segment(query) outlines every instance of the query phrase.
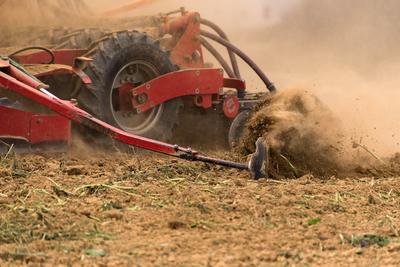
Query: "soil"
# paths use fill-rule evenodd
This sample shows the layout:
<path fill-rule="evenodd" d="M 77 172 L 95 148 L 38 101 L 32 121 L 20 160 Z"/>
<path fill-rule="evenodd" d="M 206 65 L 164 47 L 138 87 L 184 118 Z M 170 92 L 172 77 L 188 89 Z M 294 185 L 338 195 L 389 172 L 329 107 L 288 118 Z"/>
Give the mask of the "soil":
<path fill-rule="evenodd" d="M 325 178 L 309 175 L 294 179 L 251 181 L 248 173 L 199 163 L 187 162 L 151 154 L 139 155 L 127 155 L 119 153 L 86 153 L 78 152 L 60 155 L 9 156 L 1 161 L 0 198 L 0 266 L 7 266 L 66 266 L 302 266 L 398 266 L 400 262 L 400 245 L 399 230 L 400 180 L 396 177 L 380 178 L 369 173 L 355 178 Z"/>
<path fill-rule="evenodd" d="M 307 174 L 312 174 L 322 178 L 328 178 L 332 176 L 341 178 L 352 177 L 370 173 L 382 177 L 400 175 L 398 163 L 400 162 L 398 154 L 391 159 L 382 159 L 374 153 L 359 141 L 355 141 L 353 137 L 343 129 L 340 119 L 322 102 L 309 90 L 293 88 L 284 90 L 272 95 L 267 95 L 250 116 L 242 137 L 242 143 L 235 149 L 239 154 L 246 155 L 254 152 L 256 140 L 261 137 L 269 150 L 268 177 L 279 179 L 291 177 L 297 178 Z"/>

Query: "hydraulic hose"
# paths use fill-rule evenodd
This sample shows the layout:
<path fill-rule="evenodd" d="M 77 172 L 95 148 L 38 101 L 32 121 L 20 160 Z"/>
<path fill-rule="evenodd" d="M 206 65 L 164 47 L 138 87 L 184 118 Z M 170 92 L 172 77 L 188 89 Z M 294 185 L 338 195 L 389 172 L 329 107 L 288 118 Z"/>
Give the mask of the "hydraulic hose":
<path fill-rule="evenodd" d="M 209 27 L 215 31 L 219 36 L 227 41 L 229 41 L 228 37 L 227 36 L 223 30 L 216 24 L 206 19 L 201 18 L 200 21 L 200 23 Z M 233 53 L 231 49 L 227 48 L 229 56 L 231 61 L 232 67 L 236 77 L 234 77 L 240 79 L 241 77 L 240 72 L 235 54 Z"/>
<path fill-rule="evenodd" d="M 270 81 L 266 75 L 257 65 L 253 60 L 242 51 L 228 41 L 218 36 L 203 30 L 201 30 L 201 35 L 211 39 L 226 47 L 245 61 L 256 73 L 264 83 L 269 91 L 271 92 L 275 92 L 276 88 L 274 84 Z"/>
<path fill-rule="evenodd" d="M 55 60 L 55 54 L 49 49 L 45 47 L 39 46 L 30 46 L 32 47 L 28 47 L 20 49 L 8 55 L 9 58 L 14 58 L 12 57 L 20 53 L 31 50 L 41 50 L 46 52 L 51 56 L 51 60 L 47 63 L 44 64 L 54 64 Z"/>
<path fill-rule="evenodd" d="M 230 78 L 236 78 L 236 76 L 233 72 L 231 68 L 226 61 L 218 51 L 205 39 L 204 38 L 200 37 L 200 41 L 203 46 L 214 56 L 225 71 Z"/>

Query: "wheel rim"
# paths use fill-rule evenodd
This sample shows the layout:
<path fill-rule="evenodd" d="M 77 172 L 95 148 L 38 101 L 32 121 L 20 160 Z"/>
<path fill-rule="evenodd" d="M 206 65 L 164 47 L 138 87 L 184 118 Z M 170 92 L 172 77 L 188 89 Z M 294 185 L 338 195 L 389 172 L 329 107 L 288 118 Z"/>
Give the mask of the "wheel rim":
<path fill-rule="evenodd" d="M 164 108 L 163 103 L 143 113 L 138 114 L 136 110 L 128 111 L 120 111 L 116 108 L 118 101 L 118 88 L 123 84 L 127 82 L 132 82 L 136 87 L 159 76 L 159 72 L 155 66 L 143 60 L 136 60 L 127 64 L 120 69 L 114 79 L 110 92 L 110 96 L 109 96 L 112 115 L 115 121 L 120 128 L 126 131 L 137 134 L 143 134 L 155 126 L 160 118 Z"/>

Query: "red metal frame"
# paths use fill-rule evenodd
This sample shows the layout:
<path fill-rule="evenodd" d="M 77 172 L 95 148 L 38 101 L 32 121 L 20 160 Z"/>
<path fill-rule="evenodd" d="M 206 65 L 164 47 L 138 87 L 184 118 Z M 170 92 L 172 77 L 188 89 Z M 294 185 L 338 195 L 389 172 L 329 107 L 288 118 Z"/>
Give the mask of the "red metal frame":
<path fill-rule="evenodd" d="M 93 116 L 77 107 L 69 101 L 62 100 L 45 91 L 40 91 L 28 85 L 37 83 L 32 77 L 32 83 L 26 83 L 25 76 L 29 76 L 13 66 L 13 64 L 7 64 L 6 60 L 0 59 L 0 87 L 14 92 L 35 102 L 44 106 L 57 113 L 65 118 L 101 132 L 109 136 L 126 144 L 152 151 L 188 160 L 207 162 L 224 166 L 245 170 L 250 170 L 249 163 L 239 163 L 208 157 L 190 149 L 154 140 L 125 132 L 93 117 Z M 50 124 L 55 122 L 50 119 L 44 124 L 44 117 L 38 117 L 32 114 L 30 122 L 31 134 L 36 136 L 43 133 L 43 128 Z M 2 121 L 6 121 L 10 122 L 12 118 L 8 112 L 0 112 L 6 116 Z M 11 76 L 8 74 L 17 70 L 25 75 L 21 75 Z M 49 134 L 48 138 L 56 138 L 56 136 Z M 40 136 L 39 138 L 33 141 L 40 141 Z M 18 79 L 22 76 L 22 81 Z M 26 131 L 25 127 L 22 131 Z"/>
<path fill-rule="evenodd" d="M 76 58 L 80 57 L 88 51 L 84 49 L 60 49 L 53 51 L 55 58 L 54 64 L 60 64 L 64 65 L 73 66 Z M 29 53 L 22 55 L 15 56 L 15 59 L 21 64 L 44 64 L 50 62 L 50 56 L 47 52 L 43 51 L 39 51 L 37 52 Z"/>
<path fill-rule="evenodd" d="M 162 32 L 170 34 L 176 38 L 178 38 L 177 42 L 175 46 L 171 52 L 171 58 L 174 63 L 180 66 L 188 68 L 204 68 L 204 61 L 202 47 L 200 41 L 197 37 L 200 33 L 200 14 L 196 12 L 192 12 L 168 21 L 168 17 L 165 18 L 166 22 L 161 26 Z"/>
<path fill-rule="evenodd" d="M 197 101 L 195 104 L 204 108 L 210 108 L 212 104 L 212 97 L 214 96 L 218 98 L 224 83 L 223 72 L 219 69 L 199 69 L 195 70 L 183 70 L 160 76 L 142 85 L 132 89 L 130 92 L 131 94 L 132 106 L 142 113 L 162 103 L 175 98 L 185 96 L 202 96 L 202 102 Z M 138 96 L 146 96 L 143 98 L 148 100 L 144 103 L 138 103 Z"/>
<path fill-rule="evenodd" d="M 213 101 L 219 101 L 223 93 L 222 90 L 225 87 L 232 86 L 241 88 L 245 83 L 240 80 L 223 78 L 223 69 L 187 69 L 166 74 L 158 77 L 148 82 L 137 87 L 130 83 L 126 83 L 119 88 L 120 110 L 130 110 L 134 107 L 140 113 L 145 112 L 154 107 L 175 98 L 186 96 L 194 96 L 194 105 L 207 109 L 211 107 Z M 233 119 L 237 114 L 240 107 L 237 98 L 226 97 L 224 101 L 224 113 L 228 118 Z"/>
<path fill-rule="evenodd" d="M 71 124 L 69 120 L 57 114 L 55 115 L 41 115 L 0 105 L 0 138 L 20 139 L 32 144 L 37 144 L 45 142 L 63 141 L 69 144 L 71 139 Z"/>

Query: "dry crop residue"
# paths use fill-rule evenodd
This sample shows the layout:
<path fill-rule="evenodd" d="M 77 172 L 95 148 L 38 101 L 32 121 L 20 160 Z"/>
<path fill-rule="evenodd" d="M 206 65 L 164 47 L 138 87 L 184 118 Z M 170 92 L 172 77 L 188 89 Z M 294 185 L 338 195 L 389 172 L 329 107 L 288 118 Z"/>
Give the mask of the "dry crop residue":
<path fill-rule="evenodd" d="M 223 266 L 280 266 L 286 264 L 315 265 L 400 265 L 400 242 L 398 228 L 400 221 L 398 210 L 400 203 L 399 178 L 376 179 L 372 177 L 349 179 L 322 179 L 306 176 L 296 180 L 271 181 L 267 180 L 256 182 L 249 180 L 247 173 L 198 163 L 193 163 L 152 155 L 127 156 L 122 154 L 98 153 L 86 158 L 69 155 L 8 157 L 1 162 L 0 197 L 0 265 L 30 265 L 53 266 L 57 264 L 87 266 L 99 265 L 114 266 Z"/>

